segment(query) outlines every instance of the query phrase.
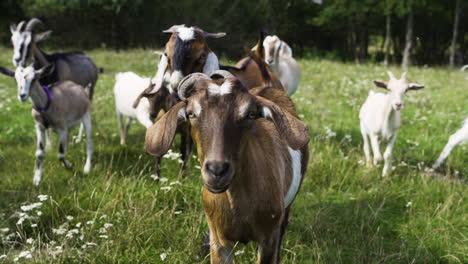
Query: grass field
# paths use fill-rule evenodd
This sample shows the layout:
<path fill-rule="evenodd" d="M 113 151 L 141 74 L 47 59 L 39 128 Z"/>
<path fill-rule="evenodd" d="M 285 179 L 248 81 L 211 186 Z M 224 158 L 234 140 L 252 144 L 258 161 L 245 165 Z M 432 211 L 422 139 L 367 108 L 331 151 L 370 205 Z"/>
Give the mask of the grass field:
<path fill-rule="evenodd" d="M 293 97 L 299 112 L 310 128 L 310 158 L 307 176 L 292 209 L 290 223 L 282 247 L 282 263 L 468 263 L 468 209 L 466 181 L 468 174 L 467 145 L 457 147 L 437 175 L 424 171 L 436 159 L 451 134 L 457 130 L 468 113 L 468 74 L 445 68 L 410 68 L 409 80 L 427 85 L 425 89 L 409 93 L 402 114 L 402 125 L 394 148 L 394 169 L 389 177 L 381 178 L 381 167 L 367 170 L 363 163 L 362 140 L 359 129 L 358 112 L 370 89 L 377 90 L 370 80 L 377 78 L 387 80 L 386 69 L 379 65 L 355 65 L 317 59 L 301 59 L 300 64 L 303 74 L 299 91 Z M 85 158 L 85 143 L 69 145 L 68 158 L 76 167 L 72 170 L 65 169 L 57 159 L 56 138 L 54 134 L 54 148 L 47 153 L 43 180 L 39 188 L 32 185 L 35 145 L 35 136 L 29 102 L 22 104 L 16 99 L 16 85 L 13 79 L 0 76 L 0 263 L 23 262 L 52 263 L 209 263 L 201 254 L 201 242 L 207 230 L 201 200 L 201 178 L 197 161 L 193 157 L 186 178 L 177 179 L 178 159 L 164 158 L 161 175 L 168 181 L 156 181 L 151 178 L 153 159 L 143 151 L 144 128 L 133 122 L 127 146 L 120 146 L 112 92 L 115 72 L 132 71 L 144 76 L 154 75 L 157 60 L 150 50 L 134 50 L 118 53 L 100 50 L 87 52 L 105 72 L 99 78 L 92 110 L 94 150 L 93 168 L 90 176 L 82 174 Z M 254 244 L 235 246 L 236 263 L 251 263 L 255 260 Z M 11 48 L 0 48 L 0 65 L 11 67 Z M 390 68 L 399 76 L 400 68 Z"/>

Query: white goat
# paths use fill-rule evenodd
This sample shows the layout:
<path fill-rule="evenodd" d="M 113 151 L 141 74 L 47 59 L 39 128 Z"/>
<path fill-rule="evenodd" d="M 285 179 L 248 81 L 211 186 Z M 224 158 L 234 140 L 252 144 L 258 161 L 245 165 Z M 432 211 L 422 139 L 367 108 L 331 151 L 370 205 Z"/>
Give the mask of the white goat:
<path fill-rule="evenodd" d="M 444 161 L 447 158 L 454 147 L 460 144 L 468 142 L 468 118 L 466 118 L 463 122 L 463 126 L 456 132 L 452 135 L 450 137 L 448 142 L 444 148 L 442 152 L 432 167 L 433 169 L 437 169 Z"/>
<path fill-rule="evenodd" d="M 398 130 L 400 126 L 400 111 L 403 107 L 405 94 L 408 90 L 416 90 L 424 88 L 423 84 L 407 83 L 406 77 L 407 73 L 405 72 L 402 74 L 401 79 L 396 79 L 392 72 L 388 72 L 390 79 L 388 84 L 382 81 L 374 80 L 374 84 L 378 87 L 385 88 L 388 92 L 387 94 L 370 92 L 366 101 L 360 109 L 360 126 L 361 132 L 364 142 L 364 150 L 368 167 L 372 166 L 370 153 L 369 138 L 371 142 L 374 157 L 373 162 L 375 166 L 382 158 L 379 146 L 380 141 L 385 140 L 388 142 L 384 155 L 385 162 L 383 170 L 383 176 L 387 175 L 391 164 L 392 149 L 396 139 Z"/>
<path fill-rule="evenodd" d="M 30 66 L 26 67 L 21 66 L 17 67 L 15 72 L 4 68 L 0 70 L 1 73 L 15 78 L 18 86 L 18 98 L 20 102 L 25 102 L 30 96 L 33 106 L 32 115 L 35 122 L 35 126 L 37 138 L 37 143 L 35 172 L 33 182 L 36 186 L 41 182 L 43 163 L 45 156 L 45 137 L 46 129 L 50 128 L 57 132 L 59 140 L 59 149 L 58 158 L 66 168 L 71 168 L 72 164 L 64 158 L 67 147 L 69 131 L 70 128 L 82 122 L 84 126 L 87 139 L 87 156 L 84 171 L 85 174 L 89 173 L 91 168 L 91 160 L 93 149 L 91 134 L 91 124 L 90 109 L 91 103 L 89 95 L 93 83 L 88 84 L 85 88 L 71 81 L 63 81 L 55 83 L 49 86 L 41 86 L 37 80 L 49 74 L 53 71 L 52 65 L 47 65 L 36 71 L 31 64 Z"/>
<path fill-rule="evenodd" d="M 292 56 L 292 51 L 288 44 L 281 40 L 275 35 L 273 36 L 268 36 L 264 39 L 263 44 L 265 52 L 265 60 L 270 67 L 280 80 L 285 90 L 290 95 L 294 94 L 298 89 L 301 73 L 298 64 Z"/>
<path fill-rule="evenodd" d="M 120 143 L 125 146 L 126 142 L 126 138 L 129 127 L 131 123 L 132 119 L 137 119 L 141 124 L 147 128 L 153 125 L 150 114 L 150 104 L 147 98 L 144 97 L 140 99 L 140 102 L 136 108 L 132 107 L 138 96 L 150 85 L 150 78 L 143 78 L 132 72 L 126 72 L 124 73 L 117 73 L 115 77 L 116 80 L 114 89 L 116 112 L 119 126 L 120 136 Z M 123 122 L 123 116 L 128 117 L 124 126 Z"/>

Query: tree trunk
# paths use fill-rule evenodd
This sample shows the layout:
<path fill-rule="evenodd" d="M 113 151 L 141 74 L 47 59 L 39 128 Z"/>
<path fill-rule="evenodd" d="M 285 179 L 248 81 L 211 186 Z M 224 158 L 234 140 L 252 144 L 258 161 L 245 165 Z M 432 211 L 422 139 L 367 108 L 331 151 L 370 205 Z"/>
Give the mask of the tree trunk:
<path fill-rule="evenodd" d="M 401 67 L 406 70 L 410 62 L 410 55 L 412 46 L 413 36 L 413 11 L 411 8 L 408 14 L 406 32 L 405 45 Z"/>
<path fill-rule="evenodd" d="M 386 21 L 386 32 L 384 48 L 384 66 L 387 67 L 389 63 L 390 42 L 391 40 L 391 15 L 389 14 L 387 14 Z"/>
<path fill-rule="evenodd" d="M 460 10 L 460 0 L 456 0 L 455 14 L 453 30 L 452 43 L 451 41 L 450 54 L 449 63 L 451 67 L 453 67 L 455 63 L 456 43 L 458 33 L 458 29 Z"/>

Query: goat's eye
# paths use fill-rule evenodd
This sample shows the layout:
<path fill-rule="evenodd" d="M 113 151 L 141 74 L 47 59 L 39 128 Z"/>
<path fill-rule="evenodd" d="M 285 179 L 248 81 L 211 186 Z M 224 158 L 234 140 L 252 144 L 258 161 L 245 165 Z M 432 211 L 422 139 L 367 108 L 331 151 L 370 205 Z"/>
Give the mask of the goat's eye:
<path fill-rule="evenodd" d="M 194 113 L 192 112 L 188 112 L 187 115 L 189 119 L 195 119 L 196 117 Z"/>
<path fill-rule="evenodd" d="M 247 116 L 248 119 L 256 119 L 257 117 L 257 113 L 255 112 L 249 112 L 249 114 Z"/>

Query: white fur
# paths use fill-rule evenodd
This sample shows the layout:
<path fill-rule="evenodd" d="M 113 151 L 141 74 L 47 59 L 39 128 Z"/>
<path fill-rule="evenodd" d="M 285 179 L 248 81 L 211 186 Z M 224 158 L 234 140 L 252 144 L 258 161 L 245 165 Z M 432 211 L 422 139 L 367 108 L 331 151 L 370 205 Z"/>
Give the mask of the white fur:
<path fill-rule="evenodd" d="M 179 83 L 184 77 L 183 73 L 180 71 L 174 71 L 171 75 L 170 82 L 170 86 L 171 86 L 173 91 L 176 91 Z"/>
<path fill-rule="evenodd" d="M 281 40 L 276 36 L 267 36 L 264 40 L 263 44 L 265 51 L 265 60 L 270 66 L 273 71 L 277 76 L 281 82 L 283 86 L 289 95 L 294 94 L 297 90 L 299 85 L 301 73 L 300 69 L 296 61 L 292 56 L 292 50 L 285 42 Z M 272 57 L 269 53 L 270 47 L 274 47 L 274 53 Z"/>
<path fill-rule="evenodd" d="M 231 93 L 232 85 L 232 83 L 231 82 L 226 80 L 222 85 L 217 85 L 213 83 L 210 83 L 208 87 L 208 90 L 211 95 L 223 95 Z"/>
<path fill-rule="evenodd" d="M 26 54 L 32 39 L 32 35 L 31 32 L 20 32 L 16 31 L 12 33 L 11 41 L 12 41 L 14 51 L 12 60 L 13 64 L 17 67 L 22 63 L 24 63 L 26 58 Z M 24 46 L 23 51 L 23 53 L 20 53 L 20 49 L 22 45 Z M 19 61 L 15 60 L 19 59 Z"/>
<path fill-rule="evenodd" d="M 460 144 L 467 143 L 468 141 L 468 118 L 466 118 L 463 123 L 463 126 L 457 131 L 452 135 L 450 137 L 447 143 L 442 152 L 435 163 L 433 164 L 433 168 L 436 169 L 441 165 L 450 154 L 453 148 Z"/>
<path fill-rule="evenodd" d="M 202 108 L 201 104 L 198 101 L 194 100 L 193 103 L 193 110 L 196 116 L 199 116 L 201 114 Z"/>
<path fill-rule="evenodd" d="M 194 39 L 195 35 L 194 29 L 191 27 L 189 28 L 185 27 L 181 27 L 177 29 L 177 31 L 178 35 L 181 40 L 186 41 Z"/>
<path fill-rule="evenodd" d="M 213 52 L 209 52 L 211 53 L 208 53 L 205 64 L 203 68 L 203 73 L 209 76 L 211 75 L 211 73 L 217 70 L 219 70 L 219 62 L 217 57 L 215 53 Z"/>
<path fill-rule="evenodd" d="M 370 91 L 367 99 L 361 108 L 359 116 L 360 120 L 360 128 L 364 143 L 364 150 L 367 162 L 367 166 L 372 166 L 370 153 L 369 138 L 372 147 L 373 155 L 373 164 L 377 165 L 380 160 L 382 160 L 382 156 L 379 147 L 381 140 L 389 142 L 383 156 L 385 162 L 383 172 L 383 176 L 387 175 L 391 166 L 391 162 L 393 146 L 395 142 L 400 124 L 400 111 L 403 107 L 405 94 L 410 86 L 406 81 L 405 72 L 401 79 L 397 79 L 389 71 L 390 80 L 387 85 L 388 90 L 388 94 L 378 93 Z"/>
<path fill-rule="evenodd" d="M 302 176 L 301 173 L 301 151 L 299 150 L 294 150 L 288 146 L 288 150 L 290 154 L 292 163 L 293 177 L 291 184 L 285 197 L 284 200 L 285 207 L 287 207 L 291 204 L 295 197 L 299 189 L 300 184 Z"/>
<path fill-rule="evenodd" d="M 158 64 L 158 69 L 156 74 L 152 81 L 155 85 L 153 91 L 155 92 L 159 90 L 165 82 L 166 81 L 165 79 L 169 77 L 166 74 L 167 69 L 168 65 L 168 61 L 166 56 L 164 55 L 162 55 L 160 60 Z"/>
<path fill-rule="evenodd" d="M 150 78 L 143 78 L 132 72 L 116 73 L 116 81 L 114 88 L 115 103 L 121 136 L 121 144 L 126 144 L 126 134 L 129 126 L 132 119 L 137 119 L 141 124 L 147 128 L 153 125 L 150 116 L 150 107 L 149 102 L 146 98 L 142 98 L 137 108 L 133 108 L 133 104 L 138 96 L 149 86 Z M 128 117 L 125 129 L 123 126 L 123 116 Z"/>
<path fill-rule="evenodd" d="M 266 119 L 273 119 L 273 116 L 270 109 L 267 107 L 262 107 L 261 112 L 262 110 L 262 116 Z"/>

